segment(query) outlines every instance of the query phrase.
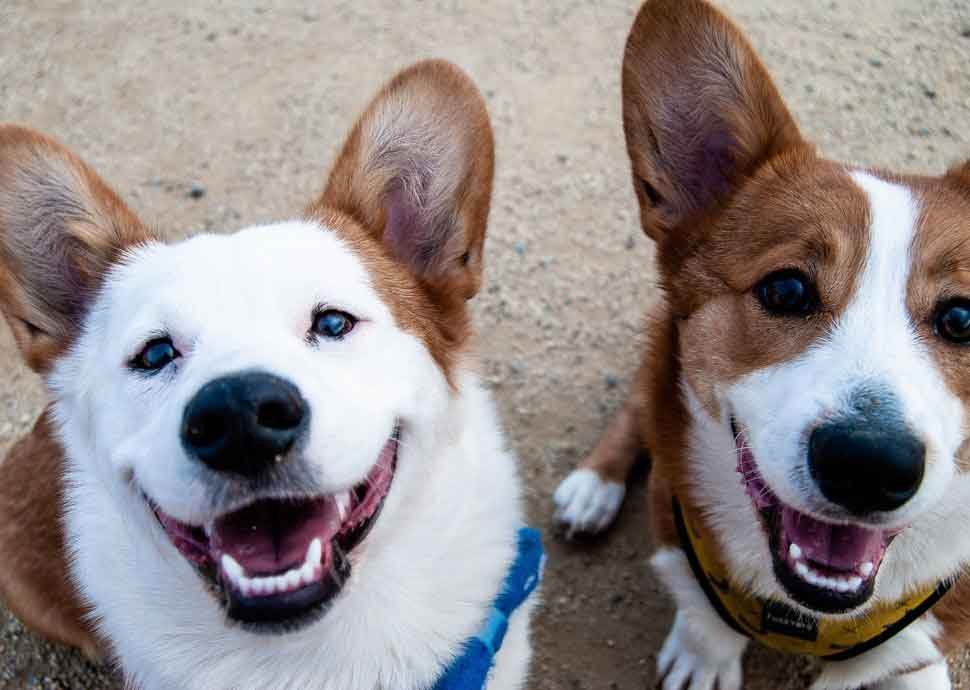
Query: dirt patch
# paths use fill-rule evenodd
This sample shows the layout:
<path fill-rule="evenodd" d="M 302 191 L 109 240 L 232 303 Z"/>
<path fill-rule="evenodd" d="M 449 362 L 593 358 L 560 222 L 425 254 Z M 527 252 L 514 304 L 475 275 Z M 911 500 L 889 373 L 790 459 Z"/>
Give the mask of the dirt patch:
<path fill-rule="evenodd" d="M 489 3 L 376 1 L 332 2 L 305 7 L 270 1 L 250 7 L 70 2 L 0 3 L 0 118 L 31 125 L 63 139 L 96 167 L 146 220 L 175 235 L 224 229 L 291 216 L 321 186 L 327 166 L 353 118 L 379 84 L 395 70 L 423 56 L 447 57 L 471 72 L 488 98 L 498 141 L 498 173 L 487 257 L 487 285 L 476 305 L 485 372 L 500 404 L 511 441 L 522 458 L 532 518 L 548 531 L 551 490 L 590 446 L 622 396 L 635 365 L 643 306 L 653 293 L 652 248 L 639 231 L 620 128 L 619 69 L 623 43 L 638 2 L 498 0 Z M 932 173 L 970 153 L 970 8 L 964 0 L 843 0 L 821 2 L 732 0 L 722 3 L 752 35 L 806 133 L 833 157 Z M 642 488 L 636 488 L 616 529 L 594 545 L 566 545 L 548 535 L 550 558 L 544 610 L 536 622 L 535 690 L 643 688 L 652 684 L 654 659 L 673 615 L 669 602 L 648 571 Z M 0 688 L 117 688 L 109 672 L 35 639 L 0 612 Z M 30 425 L 44 399 L 37 380 L 19 366 L 8 332 L 0 331 L 0 445 L 4 449 Z M 747 655 L 747 688 L 758 690 L 805 689 L 811 676 L 808 664 L 758 649 Z M 970 687 L 967 656 L 954 658 L 956 687 Z"/>

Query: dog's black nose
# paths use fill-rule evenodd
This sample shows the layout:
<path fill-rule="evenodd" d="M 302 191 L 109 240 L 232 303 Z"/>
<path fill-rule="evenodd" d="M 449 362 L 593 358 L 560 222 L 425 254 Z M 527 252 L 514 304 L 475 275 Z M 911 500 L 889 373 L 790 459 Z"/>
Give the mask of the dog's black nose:
<path fill-rule="evenodd" d="M 923 477 L 925 462 L 925 445 L 904 427 L 892 426 L 847 420 L 825 424 L 813 430 L 809 442 L 809 464 L 811 475 L 826 498 L 858 515 L 879 511 L 890 511 L 901 507 L 917 492 Z"/>
<path fill-rule="evenodd" d="M 288 381 L 264 372 L 246 372 L 216 379 L 203 386 L 187 405 L 183 416 L 182 441 L 187 451 L 213 470 L 247 476 L 254 476 L 281 460 L 296 442 L 308 422 L 309 410 L 298 389 Z"/>

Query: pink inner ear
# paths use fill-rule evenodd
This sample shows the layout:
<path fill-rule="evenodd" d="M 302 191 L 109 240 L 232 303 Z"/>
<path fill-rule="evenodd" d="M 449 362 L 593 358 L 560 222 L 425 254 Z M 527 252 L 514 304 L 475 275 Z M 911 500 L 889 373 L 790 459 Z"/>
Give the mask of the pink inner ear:
<path fill-rule="evenodd" d="M 383 238 L 385 244 L 397 258 L 405 262 L 418 273 L 425 273 L 432 269 L 446 238 L 446 234 L 437 232 L 430 214 L 424 211 L 416 200 L 399 184 L 395 184 L 388 190 L 385 200 L 386 222 Z"/>
<path fill-rule="evenodd" d="M 668 175 L 676 187 L 674 198 L 662 201 L 677 218 L 683 218 L 698 212 L 729 193 L 731 178 L 738 172 L 733 147 L 737 144 L 726 126 L 717 116 L 696 116 L 677 117 L 660 132 L 662 151 L 668 155 L 664 163 Z M 691 112 L 686 106 L 677 113 Z"/>

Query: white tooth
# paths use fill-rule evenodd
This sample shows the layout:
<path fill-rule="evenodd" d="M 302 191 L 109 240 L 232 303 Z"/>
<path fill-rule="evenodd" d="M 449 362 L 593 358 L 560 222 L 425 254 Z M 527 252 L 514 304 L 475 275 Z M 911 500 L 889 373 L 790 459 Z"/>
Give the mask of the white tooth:
<path fill-rule="evenodd" d="M 855 576 L 849 578 L 848 582 L 850 589 L 855 590 L 859 588 L 862 583 L 862 578 Z"/>
<path fill-rule="evenodd" d="M 244 578 L 245 574 L 241 565 L 237 562 L 228 554 L 223 554 L 221 560 L 222 569 L 237 586 Z"/>
<path fill-rule="evenodd" d="M 275 578 L 275 591 L 278 593 L 285 592 L 287 589 L 287 579 L 286 575 L 280 575 Z"/>
<path fill-rule="evenodd" d="M 871 575 L 874 569 L 874 564 L 871 562 L 863 562 L 859 568 L 859 572 L 865 577 L 867 577 Z"/>
<path fill-rule="evenodd" d="M 798 561 L 802 556 L 802 551 L 800 547 L 795 543 L 791 543 L 789 549 L 789 554 L 792 559 Z"/>
<path fill-rule="evenodd" d="M 322 543 L 320 538 L 314 538 L 311 542 L 306 554 L 305 561 L 306 564 L 317 565 L 321 563 L 322 555 Z"/>
<path fill-rule="evenodd" d="M 809 571 L 806 565 L 802 562 L 798 562 L 795 566 L 797 574 L 806 579 L 809 574 Z"/>
<path fill-rule="evenodd" d="M 314 564 L 307 562 L 303 566 L 299 571 L 300 580 L 302 584 L 307 585 L 311 584 L 314 580 Z"/>
<path fill-rule="evenodd" d="M 251 596 L 255 593 L 252 580 L 245 578 L 239 582 L 239 588 L 242 594 L 247 597 Z"/>
<path fill-rule="evenodd" d="M 850 588 L 848 581 L 844 579 L 837 580 L 836 587 L 837 591 L 842 592 L 848 592 Z"/>
<path fill-rule="evenodd" d="M 300 585 L 301 577 L 301 573 L 299 569 L 293 569 L 288 572 L 285 577 L 286 585 L 286 590 L 296 590 Z"/>
<path fill-rule="evenodd" d="M 338 511 L 340 522 L 344 522 L 349 514 L 350 500 L 350 491 L 346 491 L 335 496 L 335 501 Z"/>

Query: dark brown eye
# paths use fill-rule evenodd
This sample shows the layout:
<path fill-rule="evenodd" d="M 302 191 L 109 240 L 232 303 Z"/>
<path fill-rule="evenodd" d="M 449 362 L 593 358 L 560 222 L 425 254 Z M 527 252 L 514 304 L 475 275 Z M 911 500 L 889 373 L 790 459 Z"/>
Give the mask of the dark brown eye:
<path fill-rule="evenodd" d="M 935 322 L 936 331 L 941 337 L 958 344 L 965 344 L 970 342 L 970 299 L 956 298 L 943 303 L 938 309 Z"/>
<path fill-rule="evenodd" d="M 313 334 L 329 339 L 339 339 L 343 337 L 353 329 L 357 322 L 356 318 L 349 314 L 338 310 L 328 309 L 327 310 L 319 312 L 314 316 L 312 327 Z"/>
<path fill-rule="evenodd" d="M 770 274 L 757 284 L 755 288 L 755 295 L 766 311 L 773 315 L 780 316 L 805 316 L 815 311 L 818 307 L 818 297 L 816 288 L 809 278 L 799 271 L 793 270 L 782 270 Z"/>
<path fill-rule="evenodd" d="M 164 337 L 154 339 L 148 342 L 141 351 L 130 363 L 132 369 L 150 372 L 160 371 L 182 355 L 175 348 L 170 338 Z"/>

